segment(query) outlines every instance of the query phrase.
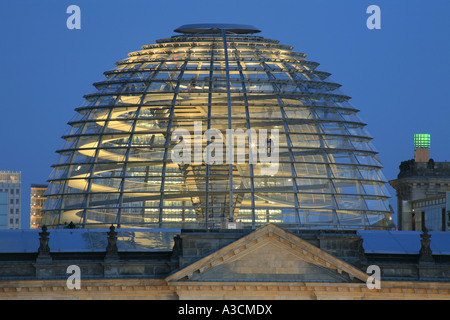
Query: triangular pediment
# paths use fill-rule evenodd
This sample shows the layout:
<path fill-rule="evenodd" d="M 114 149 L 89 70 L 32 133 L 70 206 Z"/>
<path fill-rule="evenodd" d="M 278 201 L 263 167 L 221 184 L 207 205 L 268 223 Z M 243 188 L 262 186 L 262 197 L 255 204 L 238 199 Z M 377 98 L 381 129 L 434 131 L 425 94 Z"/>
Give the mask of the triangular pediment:
<path fill-rule="evenodd" d="M 167 282 L 178 281 L 284 281 L 343 282 L 366 282 L 368 275 L 342 260 L 335 257 L 294 235 L 273 224 L 270 224 L 260 228 L 240 239 L 177 271 L 166 278 Z"/>

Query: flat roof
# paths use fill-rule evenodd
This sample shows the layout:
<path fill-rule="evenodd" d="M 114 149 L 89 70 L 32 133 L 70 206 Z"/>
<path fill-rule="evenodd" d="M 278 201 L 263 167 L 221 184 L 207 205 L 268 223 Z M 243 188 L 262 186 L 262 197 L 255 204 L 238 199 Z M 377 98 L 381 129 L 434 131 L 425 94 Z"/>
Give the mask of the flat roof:
<path fill-rule="evenodd" d="M 217 34 L 221 33 L 224 28 L 227 32 L 239 34 L 249 34 L 258 33 L 262 31 L 250 25 L 240 24 L 232 24 L 210 23 L 205 23 L 203 24 L 187 24 L 180 27 L 174 30 L 174 32 L 192 34 Z"/>
<path fill-rule="evenodd" d="M 48 229 L 49 235 L 49 242 L 50 252 L 105 252 L 108 244 L 107 235 L 108 229 Z M 165 251 L 172 251 L 174 243 L 173 237 L 180 233 L 181 229 L 123 229 L 119 228 L 114 231 L 118 232 L 117 237 L 117 244 L 119 251 L 131 252 L 140 251 L 148 251 L 152 252 Z M 39 235 L 40 229 L 9 229 L 0 231 L 0 253 L 29 253 L 33 252 L 37 253 L 40 244 Z"/>
<path fill-rule="evenodd" d="M 363 246 L 366 253 L 389 254 L 418 254 L 421 246 L 420 231 L 394 231 L 372 230 L 358 230 L 357 234 L 363 239 Z M 48 229 L 50 239 L 49 244 L 50 252 L 105 252 L 108 244 L 107 237 L 108 229 Z M 117 243 L 119 251 L 132 252 L 140 251 L 151 252 L 172 251 L 174 243 L 173 238 L 181 233 L 182 229 L 124 229 L 118 228 Z M 0 230 L 0 253 L 37 253 L 39 246 L 39 229 L 19 229 L 17 230 Z M 430 231 L 431 239 L 430 245 L 433 255 L 450 255 L 450 232 Z"/>
<path fill-rule="evenodd" d="M 356 233 L 361 236 L 363 240 L 363 246 L 366 253 L 391 254 L 418 254 L 421 247 L 420 236 L 423 232 L 419 231 L 395 231 L 373 230 L 360 230 Z M 441 255 L 450 255 L 450 232 L 440 231 L 431 231 L 427 233 L 431 234 L 430 243 L 430 247 L 432 251 L 432 254 Z"/>

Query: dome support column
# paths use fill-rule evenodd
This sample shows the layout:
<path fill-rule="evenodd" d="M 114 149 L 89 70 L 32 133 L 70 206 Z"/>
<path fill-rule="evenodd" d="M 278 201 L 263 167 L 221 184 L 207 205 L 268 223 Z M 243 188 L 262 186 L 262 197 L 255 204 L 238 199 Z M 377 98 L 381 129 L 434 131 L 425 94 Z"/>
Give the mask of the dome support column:
<path fill-rule="evenodd" d="M 233 212 L 234 214 L 233 205 L 233 163 L 234 155 L 232 145 L 233 147 L 233 135 L 231 134 L 232 126 L 232 121 L 231 116 L 232 112 L 231 107 L 230 81 L 229 72 L 228 53 L 228 49 L 226 37 L 226 29 L 221 29 L 223 40 L 226 74 L 226 84 L 227 94 L 228 116 L 228 128 L 229 132 L 228 136 L 228 140 L 226 144 L 228 158 L 227 160 L 229 164 L 229 215 L 228 220 L 233 222 Z"/>

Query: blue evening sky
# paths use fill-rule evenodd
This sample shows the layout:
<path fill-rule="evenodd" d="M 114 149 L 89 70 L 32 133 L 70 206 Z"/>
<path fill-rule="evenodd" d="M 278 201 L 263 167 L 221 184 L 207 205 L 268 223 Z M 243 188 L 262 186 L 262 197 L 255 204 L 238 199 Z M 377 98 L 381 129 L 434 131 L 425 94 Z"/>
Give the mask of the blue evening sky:
<path fill-rule="evenodd" d="M 217 1 L 212 0 L 164 1 L 125 0 L 121 1 L 101 0 L 0 0 L 0 97 L 0 170 L 22 171 L 22 226 L 28 228 L 30 185 L 45 183 L 57 158 L 56 150 L 62 147 L 62 136 L 68 128 L 67 122 L 75 115 L 74 109 L 83 102 L 83 95 L 94 92 L 93 83 L 104 79 L 103 71 L 114 69 L 116 61 L 126 58 L 128 53 L 140 49 L 142 45 L 155 43 L 157 39 L 173 36 L 175 28 L 188 23 L 236 23 L 253 25 L 262 30 L 259 35 L 293 46 L 295 51 L 306 53 L 308 59 L 320 63 L 319 69 L 332 73 L 332 79 L 342 85 L 342 91 L 352 97 L 351 103 L 360 110 L 359 116 L 367 123 L 388 181 L 396 178 L 400 162 L 414 157 L 413 133 L 431 133 L 431 157 L 436 161 L 450 160 L 450 152 L 448 135 L 450 115 L 450 1 L 387 0 L 290 0 L 239 0 Z M 70 30 L 66 27 L 67 7 L 73 4 L 81 8 L 81 30 Z M 381 8 L 381 30 L 370 30 L 366 27 L 367 7 L 373 4 Z M 391 187 L 391 205 L 396 209 L 395 192 Z"/>

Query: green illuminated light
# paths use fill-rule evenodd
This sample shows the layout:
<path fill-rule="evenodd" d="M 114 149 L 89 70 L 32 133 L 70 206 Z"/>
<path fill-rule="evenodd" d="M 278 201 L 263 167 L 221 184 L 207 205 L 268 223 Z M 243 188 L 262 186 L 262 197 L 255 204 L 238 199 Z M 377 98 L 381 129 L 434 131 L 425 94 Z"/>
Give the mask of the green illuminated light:
<path fill-rule="evenodd" d="M 429 148 L 430 146 L 430 134 L 414 134 L 414 144 L 415 148 Z"/>

